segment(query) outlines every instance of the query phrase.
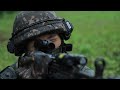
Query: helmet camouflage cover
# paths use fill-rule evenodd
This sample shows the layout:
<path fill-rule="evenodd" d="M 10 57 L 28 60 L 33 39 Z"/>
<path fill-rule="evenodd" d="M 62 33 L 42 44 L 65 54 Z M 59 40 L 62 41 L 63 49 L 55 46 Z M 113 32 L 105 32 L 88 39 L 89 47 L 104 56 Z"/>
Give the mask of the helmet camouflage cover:
<path fill-rule="evenodd" d="M 62 33 L 66 31 L 64 24 L 62 23 L 63 19 L 64 18 L 61 18 L 57 17 L 54 11 L 21 11 L 16 17 L 14 22 L 13 29 L 12 38 L 14 42 L 14 45 L 18 45 L 22 43 L 24 42 L 22 41 L 24 41 L 31 38 L 35 36 L 41 35 L 42 34 L 51 32 Z"/>

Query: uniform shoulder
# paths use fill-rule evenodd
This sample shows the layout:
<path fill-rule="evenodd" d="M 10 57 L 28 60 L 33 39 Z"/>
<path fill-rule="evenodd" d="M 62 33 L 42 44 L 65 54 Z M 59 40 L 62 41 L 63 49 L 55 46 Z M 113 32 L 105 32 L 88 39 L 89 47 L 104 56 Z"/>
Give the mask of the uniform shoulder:
<path fill-rule="evenodd" d="M 16 69 L 17 67 L 17 63 L 12 64 L 14 65 L 8 66 L 1 71 L 0 74 L 0 79 L 17 79 Z"/>

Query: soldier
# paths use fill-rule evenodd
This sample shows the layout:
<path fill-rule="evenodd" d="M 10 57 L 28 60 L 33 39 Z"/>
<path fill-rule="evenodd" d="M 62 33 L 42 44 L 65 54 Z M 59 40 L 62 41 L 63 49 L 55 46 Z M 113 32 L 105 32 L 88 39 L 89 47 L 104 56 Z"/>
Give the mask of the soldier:
<path fill-rule="evenodd" d="M 1 79 L 19 79 L 17 78 L 26 79 L 42 79 L 47 77 L 45 77 L 47 74 L 48 68 L 47 68 L 50 61 L 49 59 L 51 58 L 47 57 L 47 54 L 66 53 L 72 50 L 72 45 L 70 44 L 66 44 L 65 45 L 64 40 L 68 40 L 70 38 L 73 28 L 72 24 L 68 21 L 63 18 L 58 17 L 54 11 L 21 11 L 16 17 L 14 23 L 12 36 L 9 41 L 7 47 L 9 52 L 15 54 L 15 56 L 19 56 L 19 57 L 18 61 L 14 64 L 5 68 L 5 69 L 1 71 L 0 76 Z M 54 48 L 55 49 L 50 49 L 47 47 L 42 47 L 42 45 L 39 51 L 38 48 L 35 47 L 35 42 L 36 44 L 37 40 L 47 41 L 51 42 L 55 45 Z M 85 66 L 84 68 L 80 69 L 80 71 L 87 74 L 92 77 L 93 75 L 94 77 L 94 71 Z M 43 58 L 42 59 L 42 60 L 39 59 Z M 39 68 L 40 70 L 37 69 Z"/>

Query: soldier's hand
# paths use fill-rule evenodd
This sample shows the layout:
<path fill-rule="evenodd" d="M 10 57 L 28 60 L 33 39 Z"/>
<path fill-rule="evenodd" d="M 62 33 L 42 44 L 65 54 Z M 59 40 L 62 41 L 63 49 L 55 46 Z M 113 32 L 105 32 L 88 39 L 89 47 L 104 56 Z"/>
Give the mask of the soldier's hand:
<path fill-rule="evenodd" d="M 22 79 L 44 79 L 46 77 L 48 70 L 48 65 L 51 60 L 48 55 L 44 53 L 39 51 L 34 51 L 36 52 L 32 52 L 26 56 L 22 56 L 20 57 L 18 62 L 19 68 L 17 70 L 18 77 L 20 77 Z"/>

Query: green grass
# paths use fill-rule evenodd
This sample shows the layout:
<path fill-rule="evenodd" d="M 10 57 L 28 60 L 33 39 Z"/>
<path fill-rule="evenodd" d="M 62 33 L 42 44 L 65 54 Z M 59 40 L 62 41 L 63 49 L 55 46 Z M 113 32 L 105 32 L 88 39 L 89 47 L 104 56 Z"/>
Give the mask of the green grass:
<path fill-rule="evenodd" d="M 13 26 L 13 22 L 15 18 L 16 14 L 17 13 L 13 13 L 11 14 L 3 14 L 3 16 L 0 16 L 0 70 L 1 70 L 7 66 L 12 64 L 17 60 L 15 59 L 18 58 L 13 55 L 7 52 L 7 43 L 9 39 L 11 36 Z"/>
<path fill-rule="evenodd" d="M 6 67 L 7 66 L 8 66 L 14 63 L 17 59 L 18 58 L 13 55 L 8 53 L 7 50 L 6 45 L 6 41 L 4 44 L 3 42 L 1 46 L 0 44 L 1 49 L 0 47 L 0 70 Z"/>
<path fill-rule="evenodd" d="M 68 41 L 74 43 L 74 47 L 72 53 L 76 53 L 83 54 L 87 56 L 89 61 L 88 65 L 92 68 L 94 68 L 94 66 L 93 64 L 95 59 L 100 56 L 104 57 L 107 62 L 106 71 L 105 69 L 105 74 L 106 76 L 111 75 L 118 75 L 120 74 L 120 70 L 119 68 L 120 64 L 119 60 L 120 60 L 120 25 L 120 12 L 116 12 L 114 11 L 110 12 L 106 11 L 107 12 L 99 11 L 87 11 L 75 12 L 77 11 L 71 12 L 64 12 L 64 10 L 61 14 L 61 12 L 58 12 L 59 15 L 66 18 L 72 22 L 74 26 L 74 30 L 71 37 L 71 40 Z"/>
<path fill-rule="evenodd" d="M 112 75 L 120 75 L 120 70 L 119 68 L 120 64 L 119 60 L 120 60 L 120 21 L 120 12 L 118 11 L 61 11 L 57 11 L 57 14 L 62 17 L 63 17 L 68 20 L 74 25 L 74 29 L 71 37 L 69 41 L 65 41 L 68 43 L 73 43 L 73 51 L 70 53 L 79 54 L 83 54 L 88 57 L 88 66 L 94 69 L 94 64 L 93 64 L 95 59 L 100 56 L 104 57 L 107 63 L 106 69 L 104 73 L 105 76 Z M 5 17 L 0 18 L 0 30 L 1 38 L 3 38 L 0 43 L 0 69 L 2 69 L 8 65 L 9 65 L 15 62 L 16 61 L 16 57 L 13 55 L 8 53 L 6 49 L 6 43 L 11 34 L 12 30 L 13 23 L 16 13 L 15 13 L 8 15 L 8 14 L 3 16 Z"/>

